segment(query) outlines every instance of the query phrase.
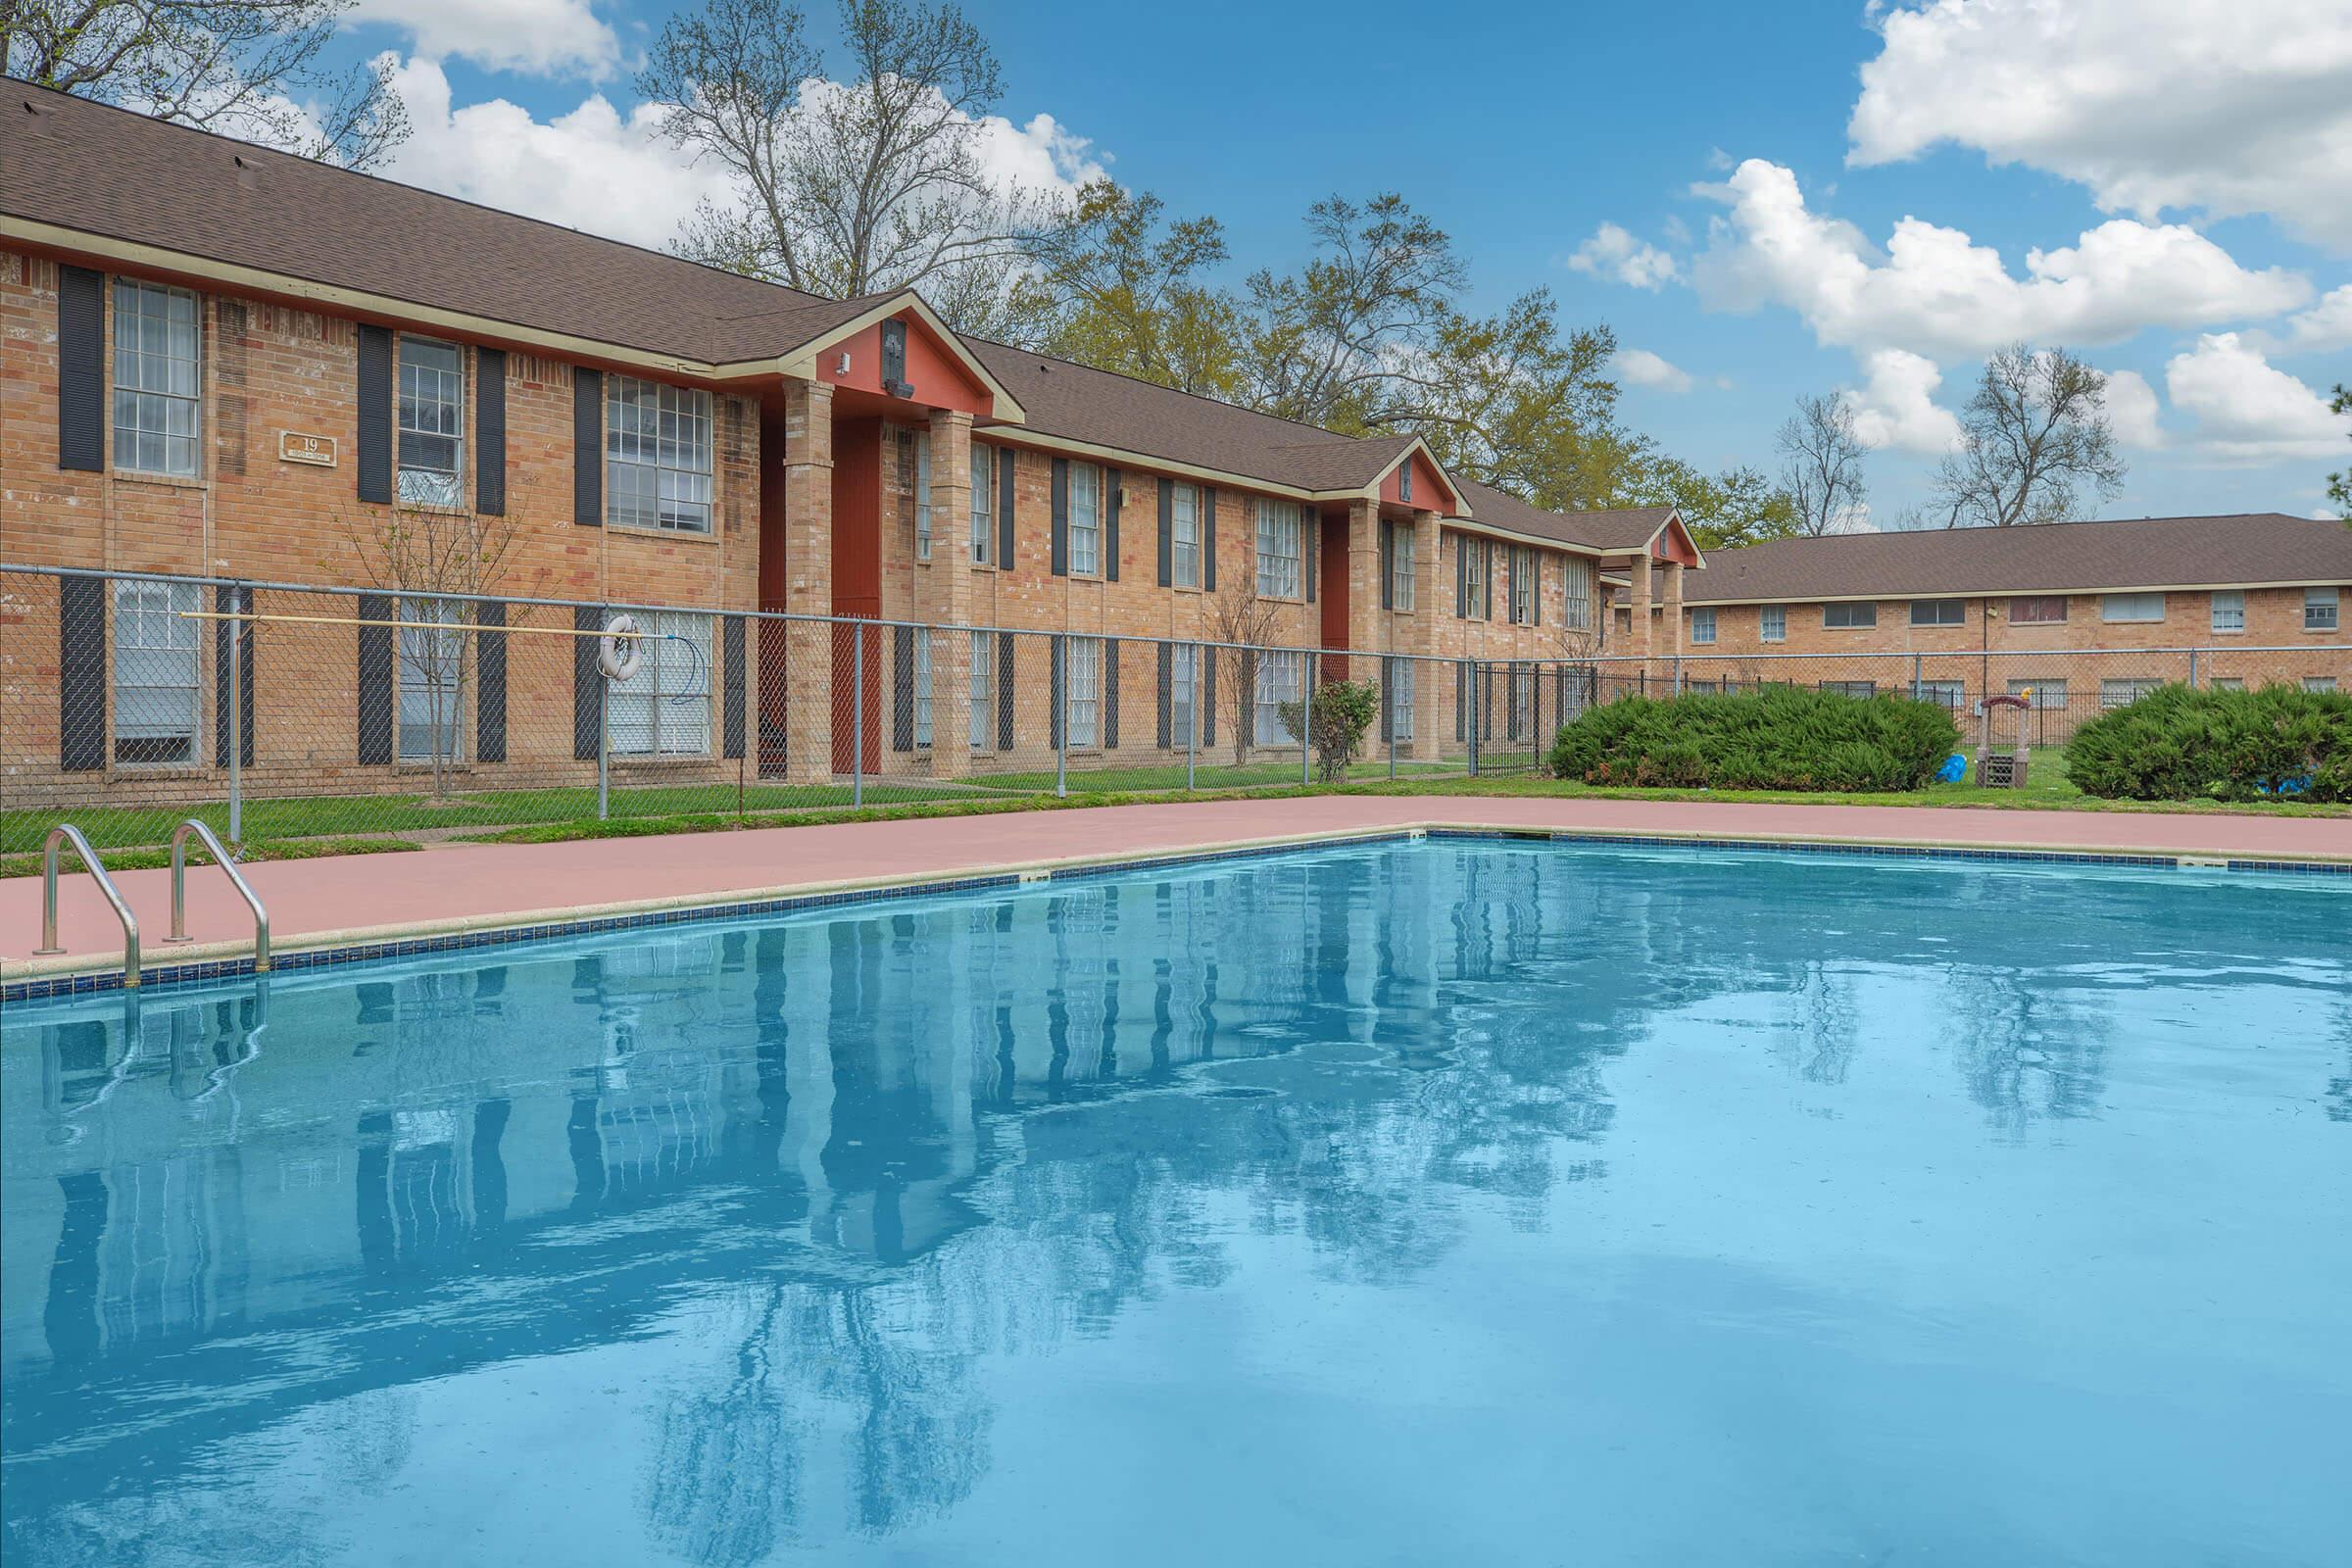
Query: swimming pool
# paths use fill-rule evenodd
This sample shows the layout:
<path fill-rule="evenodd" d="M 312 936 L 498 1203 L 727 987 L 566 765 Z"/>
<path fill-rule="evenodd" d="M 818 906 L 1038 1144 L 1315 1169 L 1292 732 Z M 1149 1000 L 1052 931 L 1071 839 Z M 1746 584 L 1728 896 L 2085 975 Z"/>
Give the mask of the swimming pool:
<path fill-rule="evenodd" d="M 0 1541 L 12 1568 L 53 1563 L 603 1562 L 2337 1562 L 2352 1529 L 2352 879 L 1439 840 L 1284 855 L 734 923 L 678 926 L 280 977 L 259 1013 L 254 984 L 15 1006 L 0 1021 Z"/>

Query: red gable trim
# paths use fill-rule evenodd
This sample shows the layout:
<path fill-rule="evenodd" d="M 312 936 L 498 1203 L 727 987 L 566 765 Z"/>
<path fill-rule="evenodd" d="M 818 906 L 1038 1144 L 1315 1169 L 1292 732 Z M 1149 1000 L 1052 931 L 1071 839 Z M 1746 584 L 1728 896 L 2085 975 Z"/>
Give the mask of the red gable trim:
<path fill-rule="evenodd" d="M 1461 499 L 1426 452 L 1416 443 L 1381 479 L 1378 494 L 1382 502 L 1407 506 L 1419 510 L 1450 514 L 1461 508 Z M 1412 477 L 1412 492 L 1409 502 L 1403 495 L 1402 476 L 1409 467 Z"/>
<path fill-rule="evenodd" d="M 906 332 L 906 381 L 914 389 L 909 396 L 893 400 L 911 407 L 958 410 L 982 418 L 995 413 L 996 394 L 968 366 L 960 352 L 931 328 L 918 313 L 908 309 L 889 318 L 905 323 Z M 816 355 L 817 378 L 848 390 L 882 396 L 882 321 L 873 322 L 843 338 L 826 344 Z M 843 355 L 848 356 L 848 370 L 841 369 Z"/>

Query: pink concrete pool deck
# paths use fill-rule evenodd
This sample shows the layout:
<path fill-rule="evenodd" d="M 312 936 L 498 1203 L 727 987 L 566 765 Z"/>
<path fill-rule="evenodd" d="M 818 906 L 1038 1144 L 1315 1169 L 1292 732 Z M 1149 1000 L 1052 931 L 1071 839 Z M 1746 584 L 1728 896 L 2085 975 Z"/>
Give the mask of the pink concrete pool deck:
<path fill-rule="evenodd" d="M 2042 811 L 1483 796 L 1337 796 L 1278 800 L 1220 800 L 530 845 L 458 845 L 406 854 L 266 862 L 244 868 L 270 911 L 279 952 L 481 927 L 543 923 L 632 910 L 1123 859 L 1220 847 L 1311 841 L 1383 830 L 1453 825 L 1589 833 L 2186 856 L 2211 858 L 2352 860 L 2352 818 L 2269 818 L 2249 815 Z M 61 957 L 37 958 L 41 884 L 38 876 L 0 880 L 0 956 L 8 979 L 121 966 L 121 930 L 90 877 L 74 872 L 60 877 Z M 169 871 L 158 869 L 117 873 L 141 927 L 144 963 L 159 965 L 250 953 L 251 918 L 221 874 L 208 864 L 188 869 L 189 945 L 169 945 Z"/>

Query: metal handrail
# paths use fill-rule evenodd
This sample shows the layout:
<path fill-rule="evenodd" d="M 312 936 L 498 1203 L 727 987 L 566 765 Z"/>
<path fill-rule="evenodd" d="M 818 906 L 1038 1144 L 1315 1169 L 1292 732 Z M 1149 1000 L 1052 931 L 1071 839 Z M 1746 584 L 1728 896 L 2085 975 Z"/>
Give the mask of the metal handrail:
<path fill-rule="evenodd" d="M 140 984 L 140 944 L 137 920 L 85 836 L 72 823 L 61 823 L 49 833 L 44 845 L 43 945 L 34 952 L 39 956 L 54 956 L 66 951 L 58 944 L 58 878 L 60 842 L 70 843 L 119 917 L 124 936 L 124 987 L 131 990 Z"/>
<path fill-rule="evenodd" d="M 217 864 L 222 869 L 249 906 L 256 920 L 255 972 L 264 974 L 270 969 L 270 946 L 269 916 L 260 898 L 237 868 L 216 832 L 198 818 L 185 819 L 174 832 L 172 842 L 172 928 L 167 943 L 182 943 L 191 940 L 185 932 L 185 843 L 192 833 L 214 854 Z"/>

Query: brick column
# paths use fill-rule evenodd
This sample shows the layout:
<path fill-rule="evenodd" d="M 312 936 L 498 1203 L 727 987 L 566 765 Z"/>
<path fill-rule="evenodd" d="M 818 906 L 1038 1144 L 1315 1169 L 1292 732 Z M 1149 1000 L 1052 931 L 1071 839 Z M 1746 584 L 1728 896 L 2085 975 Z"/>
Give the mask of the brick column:
<path fill-rule="evenodd" d="M 973 620 L 974 575 L 970 560 L 971 448 L 972 416 L 959 411 L 933 410 L 930 422 L 933 538 L 931 562 L 918 569 L 931 575 L 931 591 L 924 597 L 932 618 L 954 629 L 934 630 L 931 641 L 932 772 L 934 777 L 960 777 L 969 772 L 969 634 L 964 630 Z"/>
<path fill-rule="evenodd" d="M 788 381 L 786 387 L 786 439 L 781 465 L 786 501 L 786 610 L 797 614 L 824 615 L 832 613 L 832 386 L 823 382 Z M 796 781 L 825 780 L 832 776 L 833 657 L 829 626 L 793 621 L 786 635 L 787 729 L 787 777 Z"/>
<path fill-rule="evenodd" d="M 1406 650 L 1420 656 L 1415 662 L 1415 731 L 1411 756 L 1440 757 L 1450 739 L 1453 668 L 1434 662 L 1434 657 L 1447 650 L 1445 629 L 1454 625 L 1453 578 L 1443 569 L 1441 515 L 1434 512 L 1415 512 L 1412 544 L 1415 565 L 1415 608 Z"/>
<path fill-rule="evenodd" d="M 1629 643 L 1627 647 L 1619 651 L 1622 655 L 1643 661 L 1642 664 L 1612 666 L 1630 678 L 1647 670 L 1647 662 L 1653 653 L 1652 589 L 1649 558 L 1645 551 L 1630 556 L 1627 569 L 1631 596 Z"/>
<path fill-rule="evenodd" d="M 1670 561 L 1665 564 L 1665 592 L 1659 652 L 1661 656 L 1670 660 L 1678 657 L 1684 652 L 1684 564 Z M 1664 672 L 1671 688 L 1673 666 L 1668 664 Z"/>

